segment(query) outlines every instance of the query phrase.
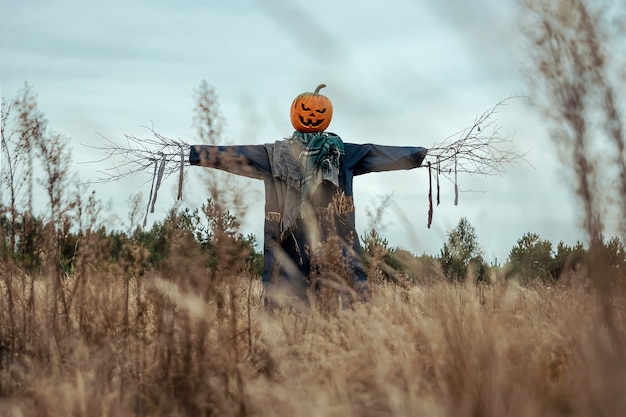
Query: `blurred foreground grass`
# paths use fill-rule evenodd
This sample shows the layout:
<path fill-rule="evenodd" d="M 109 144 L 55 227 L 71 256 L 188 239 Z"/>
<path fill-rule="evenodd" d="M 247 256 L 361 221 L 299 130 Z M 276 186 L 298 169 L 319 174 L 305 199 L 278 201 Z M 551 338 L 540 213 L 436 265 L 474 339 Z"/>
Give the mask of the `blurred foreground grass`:
<path fill-rule="evenodd" d="M 383 282 L 372 284 L 372 302 L 338 310 L 314 300 L 309 310 L 282 309 L 266 312 L 260 301 L 261 282 L 244 274 L 211 278 L 188 262 L 170 276 L 150 275 L 134 278 L 114 270 L 86 269 L 79 286 L 69 277 L 61 283 L 66 304 L 53 302 L 54 280 L 43 277 L 34 280 L 32 289 L 19 271 L 4 271 L 0 291 L 0 312 L 3 343 L 0 347 L 0 415 L 31 416 L 160 416 L 164 415 L 353 416 L 558 416 L 621 415 L 626 410 L 623 294 L 617 288 L 611 295 L 609 317 L 606 311 L 606 293 L 600 294 L 588 280 L 580 278 L 551 287 L 540 284 L 524 288 L 511 280 L 487 284 L 455 284 L 442 280 L 419 286 L 401 286 Z"/>

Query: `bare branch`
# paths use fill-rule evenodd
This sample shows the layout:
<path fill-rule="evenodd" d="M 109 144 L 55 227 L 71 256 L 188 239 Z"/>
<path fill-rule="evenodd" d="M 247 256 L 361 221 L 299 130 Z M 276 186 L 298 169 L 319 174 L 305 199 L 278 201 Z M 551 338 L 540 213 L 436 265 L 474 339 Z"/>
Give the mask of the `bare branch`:
<path fill-rule="evenodd" d="M 111 161 L 112 166 L 102 171 L 97 171 L 103 176 L 92 182 L 97 183 L 104 183 L 113 182 L 129 176 L 133 176 L 143 173 L 151 173 L 156 164 L 165 158 L 163 176 L 166 177 L 179 171 L 184 165 L 189 165 L 188 161 L 181 161 L 181 149 L 187 150 L 189 145 L 181 140 L 176 140 L 166 137 L 155 131 L 153 126 L 142 126 L 153 135 L 148 138 L 139 138 L 133 135 L 125 135 L 126 145 L 120 145 L 101 135 L 106 141 L 106 145 L 98 146 L 82 144 L 83 146 L 103 152 L 105 156 L 97 161 L 90 161 L 89 163 Z"/>
<path fill-rule="evenodd" d="M 476 118 L 471 126 L 450 136 L 442 141 L 437 143 L 429 149 L 427 158 L 435 169 L 439 170 L 443 176 L 449 178 L 450 174 L 455 173 L 476 174 L 488 176 L 495 175 L 501 175 L 506 172 L 506 166 L 520 160 L 525 160 L 526 153 L 520 153 L 511 146 L 512 142 L 509 136 L 502 136 L 501 131 L 495 120 L 498 110 L 514 97 L 510 97 L 499 102 Z"/>

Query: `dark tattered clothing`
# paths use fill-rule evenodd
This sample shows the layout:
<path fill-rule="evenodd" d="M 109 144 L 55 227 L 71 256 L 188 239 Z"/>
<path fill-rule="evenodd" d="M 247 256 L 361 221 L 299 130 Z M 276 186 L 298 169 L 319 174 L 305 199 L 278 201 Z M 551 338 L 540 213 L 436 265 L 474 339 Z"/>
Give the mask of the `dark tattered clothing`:
<path fill-rule="evenodd" d="M 342 254 L 345 258 L 353 275 L 350 279 L 354 281 L 365 281 L 366 277 L 362 264 L 360 244 L 355 228 L 355 215 L 353 201 L 353 176 L 374 172 L 411 169 L 420 166 L 426 155 L 427 149 L 420 147 L 344 143 L 345 153 L 341 162 L 338 188 L 325 180 L 312 195 L 311 204 L 318 216 L 316 225 L 303 219 L 298 219 L 294 228 L 281 237 L 281 202 L 284 198 L 284 188 L 273 174 L 271 154 L 275 144 L 255 145 L 217 146 L 199 145 L 190 147 L 190 164 L 215 168 L 239 175 L 263 180 L 265 185 L 264 263 L 263 280 L 265 288 L 271 283 L 281 286 L 286 284 L 295 295 L 303 296 L 311 269 L 308 249 L 315 242 L 311 242 L 311 227 L 319 227 L 322 242 L 331 234 L 336 234 L 343 242 Z M 325 213 L 332 205 L 335 216 L 326 216 Z"/>

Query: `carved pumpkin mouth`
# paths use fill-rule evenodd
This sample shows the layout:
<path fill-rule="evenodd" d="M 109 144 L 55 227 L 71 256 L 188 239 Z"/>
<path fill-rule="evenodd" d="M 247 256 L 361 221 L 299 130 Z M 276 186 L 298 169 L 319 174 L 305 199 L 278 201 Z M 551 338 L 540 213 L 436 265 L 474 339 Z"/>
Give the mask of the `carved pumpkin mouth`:
<path fill-rule="evenodd" d="M 310 118 L 305 121 L 305 119 L 301 116 L 299 116 L 300 123 L 305 126 L 310 127 L 316 127 L 320 125 L 324 120 L 325 119 L 322 119 L 314 121 L 311 119 Z"/>

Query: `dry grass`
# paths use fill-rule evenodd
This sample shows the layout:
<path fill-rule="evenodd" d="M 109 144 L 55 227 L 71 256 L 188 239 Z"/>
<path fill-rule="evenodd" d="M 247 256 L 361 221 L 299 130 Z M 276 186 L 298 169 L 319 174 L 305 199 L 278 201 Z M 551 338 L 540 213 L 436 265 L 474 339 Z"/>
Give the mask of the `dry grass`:
<path fill-rule="evenodd" d="M 32 303 L 28 278 L 17 271 L 4 270 L 0 291 L 0 316 L 3 340 L 0 373 L 0 415 L 31 416 L 221 415 L 340 416 L 424 415 L 435 416 L 555 416 L 619 415 L 626 407 L 621 387 L 626 383 L 624 310 L 620 291 L 611 294 L 611 323 L 607 323 L 603 302 L 588 281 L 577 281 L 558 287 L 521 287 L 509 281 L 486 285 L 437 283 L 418 287 L 375 284 L 371 302 L 342 310 L 327 308 L 333 303 L 315 302 L 309 311 L 285 310 L 266 312 L 260 302 L 260 282 L 245 275 L 213 277 L 191 260 L 174 257 L 178 272 L 166 277 L 155 272 L 132 278 L 121 269 L 97 270 L 86 267 L 81 275 L 66 279 L 62 290 L 71 306 L 68 317 L 54 298 L 53 280 L 43 276 L 35 279 Z M 8 314 L 9 293 L 13 301 L 11 318 Z M 55 316 L 50 310 L 51 304 L 60 308 Z"/>

